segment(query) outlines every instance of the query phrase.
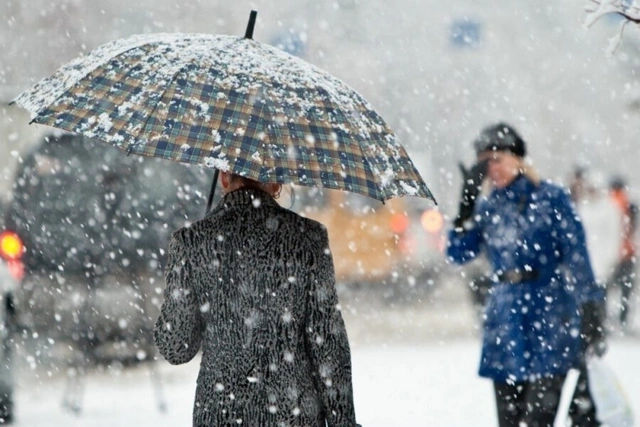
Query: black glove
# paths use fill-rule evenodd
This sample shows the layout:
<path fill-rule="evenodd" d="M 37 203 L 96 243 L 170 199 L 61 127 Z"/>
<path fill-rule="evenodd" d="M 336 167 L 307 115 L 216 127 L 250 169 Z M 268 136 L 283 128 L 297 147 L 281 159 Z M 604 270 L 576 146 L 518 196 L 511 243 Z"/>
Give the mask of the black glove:
<path fill-rule="evenodd" d="M 599 357 L 605 354 L 607 348 L 605 338 L 605 328 L 604 324 L 606 316 L 605 302 L 589 301 L 582 306 L 582 314 L 581 335 L 583 342 L 583 351 L 587 354 L 594 354 Z"/>
<path fill-rule="evenodd" d="M 459 163 L 459 167 L 463 176 L 463 184 L 458 214 L 454 221 L 454 227 L 457 229 L 463 229 L 463 223 L 472 217 L 477 197 L 479 194 L 483 180 L 485 176 L 488 162 L 486 160 L 474 164 L 468 171 L 461 162 Z"/>

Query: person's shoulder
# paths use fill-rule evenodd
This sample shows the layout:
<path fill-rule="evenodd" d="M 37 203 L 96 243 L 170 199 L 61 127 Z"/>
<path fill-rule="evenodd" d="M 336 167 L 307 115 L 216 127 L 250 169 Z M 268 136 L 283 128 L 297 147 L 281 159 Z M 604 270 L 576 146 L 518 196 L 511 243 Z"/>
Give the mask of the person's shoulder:
<path fill-rule="evenodd" d="M 188 246 L 193 245 L 197 241 L 203 241 L 197 237 L 203 234 L 206 230 L 211 228 L 211 224 L 207 218 L 203 218 L 194 222 L 189 225 L 180 228 L 172 232 L 171 237 L 171 242 L 178 243 Z"/>
<path fill-rule="evenodd" d="M 305 217 L 299 216 L 303 224 L 305 229 L 312 235 L 321 238 L 326 238 L 328 231 L 326 226 L 318 221 Z"/>
<path fill-rule="evenodd" d="M 300 222 L 299 235 L 302 236 L 305 241 L 304 245 L 313 253 L 326 255 L 330 253 L 328 230 L 325 225 L 315 220 L 300 216 L 298 216 Z"/>
<path fill-rule="evenodd" d="M 537 193 L 541 196 L 548 199 L 570 199 L 569 190 L 565 187 L 549 180 L 542 180 L 537 186 Z"/>
<path fill-rule="evenodd" d="M 285 218 L 289 223 L 294 224 L 297 230 L 302 234 L 308 234 L 312 237 L 327 235 L 327 228 L 321 223 L 315 220 L 302 216 L 295 212 L 279 206 L 278 213 Z"/>
<path fill-rule="evenodd" d="M 190 226 L 187 226 L 179 228 L 171 233 L 171 242 L 174 243 L 183 243 L 189 240 L 189 236 L 191 232 Z"/>

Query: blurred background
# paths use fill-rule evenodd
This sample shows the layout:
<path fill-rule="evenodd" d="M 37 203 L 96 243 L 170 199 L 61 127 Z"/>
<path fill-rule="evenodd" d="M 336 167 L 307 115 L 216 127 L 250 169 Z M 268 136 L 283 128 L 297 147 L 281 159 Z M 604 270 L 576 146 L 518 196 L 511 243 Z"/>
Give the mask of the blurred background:
<path fill-rule="evenodd" d="M 613 57 L 605 52 L 622 21 L 614 16 L 605 17 L 587 31 L 584 26 L 586 0 L 520 2 L 488 0 L 335 0 L 193 1 L 137 0 L 3 0 L 0 5 L 0 203 L 12 204 L 17 178 L 30 150 L 34 150 L 51 129 L 29 123 L 27 112 L 7 104 L 17 95 L 70 60 L 109 41 L 134 34 L 156 32 L 196 32 L 243 35 L 250 9 L 259 11 L 254 38 L 279 47 L 341 78 L 370 101 L 396 132 L 438 201 L 438 206 L 409 198 L 382 205 L 359 197 L 297 188 L 282 204 L 328 224 L 347 326 L 356 351 L 367 370 L 359 373 L 363 385 L 386 363 L 370 347 L 402 349 L 391 357 L 437 354 L 438 363 L 445 363 L 455 354 L 466 351 L 461 370 L 446 374 L 466 382 L 475 380 L 482 292 L 475 280 L 486 270 L 481 262 L 463 269 L 447 265 L 443 255 L 445 229 L 456 212 L 461 181 L 457 162 L 473 162 L 472 141 L 483 126 L 501 119 L 515 125 L 528 144 L 531 160 L 542 176 L 567 185 L 576 167 L 595 169 L 604 177 L 623 176 L 633 199 L 640 200 L 638 154 L 640 103 L 640 31 L 628 28 L 621 45 Z M 66 368 L 39 369 L 37 349 L 18 349 L 20 372 L 33 393 L 24 393 L 23 414 L 62 383 L 49 386 L 45 378 L 68 373 Z M 489 402 L 479 410 L 480 418 L 492 423 L 491 391 L 481 384 Z M 438 423 L 408 422 L 404 425 L 459 425 L 440 418 Z M 633 399 L 640 412 L 640 383 L 634 383 Z M 189 416 L 191 392 L 189 381 L 183 403 Z M 197 211 L 181 215 L 181 222 L 198 219 Z M 44 411 L 28 425 L 44 425 Z M 43 407 L 58 411 L 58 400 L 52 400 Z M 161 277 L 155 277 L 152 288 L 161 289 Z M 451 353 L 437 350 L 453 342 Z M 167 373 L 169 383 L 185 384 Z M 206 176 L 200 188 L 206 192 Z"/>
<path fill-rule="evenodd" d="M 0 70 L 0 144 L 10 152 L 33 142 L 42 128 L 28 125 L 23 112 L 6 104 L 19 93 L 75 57 L 113 39 L 144 32 L 200 32 L 242 35 L 250 9 L 259 10 L 256 40 L 278 45 L 339 77 L 363 94 L 395 129 L 437 197 L 442 209 L 448 213 L 453 207 L 459 184 L 456 161 L 471 161 L 470 141 L 484 124 L 500 119 L 513 123 L 529 143 L 532 159 L 543 175 L 563 182 L 575 163 L 587 163 L 608 172 L 625 171 L 634 190 L 640 173 L 633 165 L 637 137 L 640 89 L 637 77 L 639 38 L 634 28 L 629 28 L 617 53 L 610 59 L 605 54 L 609 39 L 616 34 L 620 21 L 612 14 L 588 30 L 583 28 L 585 0 L 574 0 L 525 3 L 487 0 L 425 1 L 340 0 L 330 1 L 291 0 L 239 1 L 231 2 L 195 0 L 186 4 L 160 0 L 112 0 L 99 4 L 90 0 L 4 0 L 0 6 L 0 44 L 2 55 Z M 16 156 L 2 156 L 1 188 L 8 190 Z"/>

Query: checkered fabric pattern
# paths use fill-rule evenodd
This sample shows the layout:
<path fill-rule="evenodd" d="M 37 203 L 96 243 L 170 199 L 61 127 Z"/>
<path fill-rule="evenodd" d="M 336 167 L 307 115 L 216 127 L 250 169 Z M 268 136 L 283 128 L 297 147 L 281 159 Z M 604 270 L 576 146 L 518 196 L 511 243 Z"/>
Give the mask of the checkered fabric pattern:
<path fill-rule="evenodd" d="M 275 182 L 346 190 L 366 195 L 379 200 L 408 195 L 434 199 L 405 151 L 387 124 L 359 94 L 337 79 L 302 60 L 268 45 L 239 37 L 196 34 L 154 34 L 135 36 L 110 43 L 68 64 L 18 97 L 14 102 L 31 112 L 33 121 L 105 141 L 130 153 L 213 167 L 264 182 Z"/>

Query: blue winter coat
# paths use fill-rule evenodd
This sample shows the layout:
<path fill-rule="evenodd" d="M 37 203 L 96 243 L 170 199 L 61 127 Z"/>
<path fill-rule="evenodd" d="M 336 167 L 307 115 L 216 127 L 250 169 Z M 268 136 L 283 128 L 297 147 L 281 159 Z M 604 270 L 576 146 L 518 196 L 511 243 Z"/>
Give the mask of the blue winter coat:
<path fill-rule="evenodd" d="M 483 344 L 479 374 L 498 382 L 531 380 L 548 375 L 565 375 L 570 368 L 577 365 L 581 356 L 580 324 L 581 320 L 580 307 L 586 301 L 604 299 L 604 291 L 595 281 L 588 255 L 583 227 L 566 192 L 561 187 L 545 182 L 536 185 L 522 175 L 506 188 L 497 189 L 477 202 L 472 228 L 463 232 L 449 231 L 448 257 L 455 263 L 464 263 L 474 258 L 481 252 L 485 253 L 494 271 L 493 279 L 495 283 L 486 303 Z M 537 279 L 516 284 L 500 282 L 496 273 L 515 270 L 536 270 Z"/>

